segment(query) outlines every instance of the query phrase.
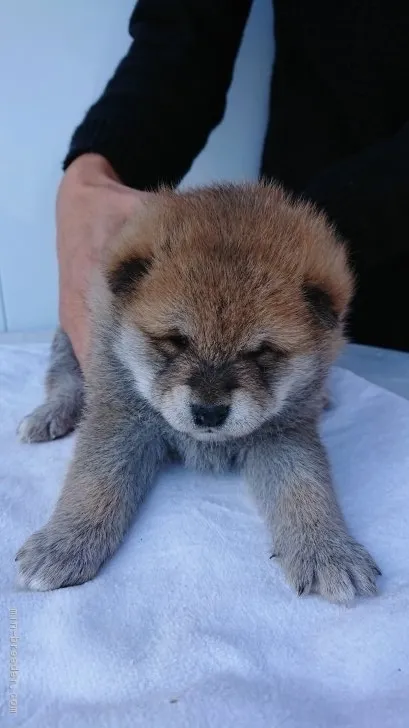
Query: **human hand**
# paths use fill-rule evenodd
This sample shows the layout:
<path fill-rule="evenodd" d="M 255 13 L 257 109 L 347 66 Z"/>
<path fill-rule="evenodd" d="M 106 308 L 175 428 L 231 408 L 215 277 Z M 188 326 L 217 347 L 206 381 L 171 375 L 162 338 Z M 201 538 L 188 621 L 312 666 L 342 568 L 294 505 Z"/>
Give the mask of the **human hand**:
<path fill-rule="evenodd" d="M 136 191 L 123 185 L 106 159 L 96 154 L 84 154 L 76 159 L 67 169 L 59 187 L 56 206 L 57 244 L 59 275 L 59 314 L 61 326 L 70 338 L 75 353 L 82 368 L 85 366 L 89 343 L 89 319 L 88 294 L 93 272 L 100 263 L 105 250 L 126 221 L 138 208 L 147 204 L 151 193 Z"/>

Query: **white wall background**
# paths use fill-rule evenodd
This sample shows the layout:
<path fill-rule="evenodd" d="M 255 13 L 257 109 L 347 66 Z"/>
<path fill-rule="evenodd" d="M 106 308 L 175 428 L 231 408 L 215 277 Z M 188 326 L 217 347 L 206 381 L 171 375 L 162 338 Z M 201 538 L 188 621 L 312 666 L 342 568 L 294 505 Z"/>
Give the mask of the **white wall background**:
<path fill-rule="evenodd" d="M 127 24 L 135 0 L 0 0 L 0 331 L 30 331 L 54 327 L 57 316 L 57 276 L 54 246 L 54 199 L 61 172 L 60 167 L 71 133 L 90 104 L 95 100 L 128 46 Z M 256 177 L 266 122 L 270 72 L 273 53 L 271 0 L 255 0 L 237 63 L 225 118 L 212 135 L 206 148 L 196 161 L 185 182 L 194 184 L 221 179 L 239 180 Z"/>

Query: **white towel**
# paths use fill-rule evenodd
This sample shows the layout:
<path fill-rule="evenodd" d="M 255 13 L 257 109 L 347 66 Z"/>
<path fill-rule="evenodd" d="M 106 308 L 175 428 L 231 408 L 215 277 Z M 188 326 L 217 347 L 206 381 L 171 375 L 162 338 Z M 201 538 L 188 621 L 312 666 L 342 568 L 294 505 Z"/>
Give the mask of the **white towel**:
<path fill-rule="evenodd" d="M 14 433 L 19 419 L 41 400 L 46 346 L 32 345 L 1 347 L 1 413 L 0 422 L 2 563 L 0 568 L 1 632 L 2 727 L 53 728 L 333 728 L 406 728 L 409 724 L 409 402 L 338 368 L 332 376 L 333 409 L 324 416 L 323 431 L 332 461 L 339 500 L 353 535 L 369 549 L 383 571 L 378 598 L 357 601 L 350 609 L 332 605 L 315 596 L 298 598 L 286 584 L 278 563 L 269 559 L 270 539 L 243 483 L 237 476 L 215 477 L 174 469 L 162 474 L 120 550 L 92 583 L 48 593 L 20 592 L 14 587 L 14 554 L 31 532 L 44 524 L 56 499 L 73 445 L 72 438 L 44 445 L 19 445 Z M 9 661 L 19 678 L 10 685 Z M 9 714 L 9 703 L 17 705 L 17 713 Z"/>

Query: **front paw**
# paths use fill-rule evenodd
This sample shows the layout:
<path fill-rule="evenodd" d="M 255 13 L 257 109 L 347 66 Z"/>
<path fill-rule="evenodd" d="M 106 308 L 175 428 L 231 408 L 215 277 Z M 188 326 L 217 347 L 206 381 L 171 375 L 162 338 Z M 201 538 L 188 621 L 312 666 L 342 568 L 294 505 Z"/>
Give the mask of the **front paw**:
<path fill-rule="evenodd" d="M 376 579 L 381 573 L 375 562 L 366 550 L 346 533 L 339 532 L 334 529 L 325 534 L 315 534 L 315 537 L 304 539 L 300 542 L 297 538 L 289 540 L 289 545 L 280 549 L 280 557 L 288 580 L 295 589 L 299 595 L 315 592 L 332 602 L 341 603 L 350 603 L 357 595 L 372 596 L 377 593 Z"/>
<path fill-rule="evenodd" d="M 83 583 L 91 579 L 95 576 L 104 560 L 102 550 L 92 532 L 82 532 L 49 526 L 33 534 L 19 550 L 16 557 L 18 564 L 18 583 L 21 587 L 33 590 L 45 591 Z"/>
<path fill-rule="evenodd" d="M 36 443 L 45 442 L 61 438 L 70 433 L 75 428 L 80 416 L 80 408 L 77 402 L 68 400 L 58 399 L 60 400 L 50 400 L 38 407 L 21 421 L 16 432 L 23 443 Z"/>

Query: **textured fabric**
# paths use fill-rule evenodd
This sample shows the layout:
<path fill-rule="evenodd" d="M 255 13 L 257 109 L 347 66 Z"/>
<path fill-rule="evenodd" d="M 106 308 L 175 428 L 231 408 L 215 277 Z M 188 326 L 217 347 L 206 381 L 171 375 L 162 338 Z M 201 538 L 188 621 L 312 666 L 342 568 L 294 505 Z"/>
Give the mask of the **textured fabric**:
<path fill-rule="evenodd" d="M 406 728 L 409 711 L 409 632 L 407 626 L 409 603 L 409 402 L 338 368 L 330 381 L 334 406 L 324 417 L 323 430 L 333 466 L 338 496 L 353 534 L 367 546 L 383 570 L 378 598 L 357 601 L 351 608 L 339 608 L 315 597 L 297 598 L 287 586 L 277 563 L 269 559 L 270 539 L 240 478 L 205 476 L 177 469 L 164 472 L 120 550 L 92 583 L 51 593 L 21 593 L 13 587 L 15 552 L 28 535 L 43 524 L 57 497 L 74 438 L 36 447 L 18 444 L 14 432 L 18 420 L 41 400 L 46 345 L 1 346 L 0 448 L 2 561 L 0 572 L 0 602 L 4 627 L 0 642 L 3 692 L 0 714 L 1 727 L 60 728 L 256 728 Z M 6 633 L 9 610 L 17 643 L 17 715 L 8 715 L 10 649 Z"/>
<path fill-rule="evenodd" d="M 359 345 L 349 344 L 342 353 L 338 360 L 338 365 L 375 384 L 380 387 L 399 395 L 409 400 L 409 357 L 408 353 Z"/>

